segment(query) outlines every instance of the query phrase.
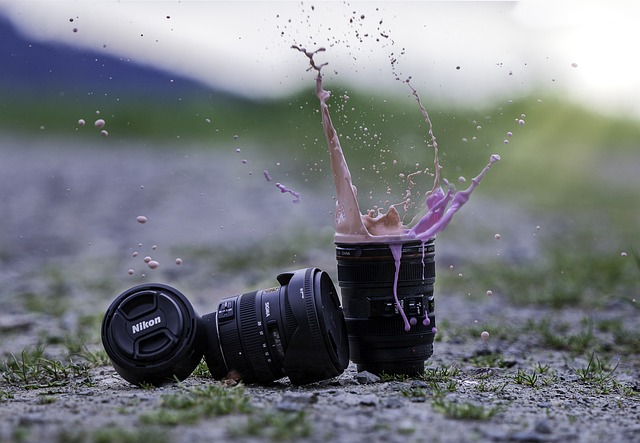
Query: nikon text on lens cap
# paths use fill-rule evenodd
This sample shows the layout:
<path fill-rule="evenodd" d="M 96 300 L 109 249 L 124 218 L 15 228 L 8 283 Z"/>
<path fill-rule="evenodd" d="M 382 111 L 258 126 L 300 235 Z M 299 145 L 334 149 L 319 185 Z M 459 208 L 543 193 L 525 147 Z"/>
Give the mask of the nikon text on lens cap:
<path fill-rule="evenodd" d="M 129 289 L 116 298 L 107 311 L 102 324 L 102 339 L 105 349 L 118 373 L 126 380 L 134 384 L 148 383 L 157 385 L 174 379 L 183 380 L 197 367 L 203 356 L 205 344 L 202 320 L 185 297 L 176 289 L 160 284 L 144 284 Z"/>

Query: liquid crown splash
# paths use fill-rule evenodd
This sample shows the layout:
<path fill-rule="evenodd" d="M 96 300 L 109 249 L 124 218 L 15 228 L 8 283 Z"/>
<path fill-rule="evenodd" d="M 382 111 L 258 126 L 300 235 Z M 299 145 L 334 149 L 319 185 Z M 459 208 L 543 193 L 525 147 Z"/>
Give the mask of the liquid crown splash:
<path fill-rule="evenodd" d="M 357 189 L 354 185 L 337 133 L 331 120 L 328 104 L 331 93 L 323 88 L 322 68 L 328 63 L 317 65 L 313 57 L 326 49 L 320 48 L 311 52 L 294 44 L 292 48 L 304 53 L 309 60 L 310 66 L 308 70 L 316 70 L 316 95 L 319 99 L 324 132 L 327 140 L 336 194 L 335 225 L 335 241 L 342 243 L 363 243 L 376 242 L 389 244 L 396 264 L 396 271 L 394 283 L 394 297 L 396 306 L 403 319 L 406 331 L 410 330 L 411 325 L 397 297 L 397 284 L 403 243 L 418 240 L 424 243 L 433 238 L 447 227 L 453 217 L 469 199 L 471 194 L 494 163 L 500 160 L 500 155 L 492 154 L 489 162 L 465 190 L 456 192 L 453 187 L 445 180 L 448 188 L 446 194 L 440 185 L 440 167 L 438 157 L 438 148 L 430 118 L 415 89 L 406 81 L 414 96 L 429 127 L 429 133 L 434 151 L 434 161 L 435 171 L 433 188 L 427 193 L 425 214 L 421 216 L 411 228 L 404 225 L 395 206 L 391 205 L 386 213 L 375 216 L 371 214 L 362 214 L 357 199 Z M 425 326 L 429 321 L 427 316 L 424 321 Z"/>

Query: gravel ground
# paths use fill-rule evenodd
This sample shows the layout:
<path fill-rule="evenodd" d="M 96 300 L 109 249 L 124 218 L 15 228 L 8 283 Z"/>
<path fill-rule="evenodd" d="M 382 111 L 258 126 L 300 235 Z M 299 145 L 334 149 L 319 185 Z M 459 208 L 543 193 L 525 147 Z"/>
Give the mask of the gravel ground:
<path fill-rule="evenodd" d="M 408 442 L 413 441 L 454 442 L 479 441 L 550 442 L 640 442 L 640 363 L 637 355 L 616 351 L 611 331 L 593 330 L 600 348 L 609 344 L 610 352 L 604 355 L 558 349 L 545 342 L 541 319 L 549 319 L 549 330 L 558 337 L 585 337 L 585 318 L 597 325 L 612 319 L 630 327 L 637 325 L 637 310 L 614 301 L 596 313 L 576 308 L 557 310 L 512 306 L 499 294 L 478 300 L 437 287 L 437 318 L 441 325 L 425 378 L 417 379 L 378 379 L 368 374 L 357 374 L 353 364 L 338 378 L 298 388 L 284 379 L 267 386 L 223 386 L 200 371 L 182 384 L 145 389 L 129 385 L 102 359 L 86 368 L 71 365 L 68 358 L 72 343 L 99 356 L 99 318 L 117 293 L 138 282 L 154 280 L 181 288 L 201 313 L 212 311 L 221 297 L 272 285 L 277 270 L 316 265 L 335 275 L 329 230 L 331 200 L 325 202 L 330 183 L 313 192 L 302 186 L 303 202 L 297 206 L 263 179 L 262 170 L 271 165 L 256 156 L 243 165 L 232 144 L 224 155 L 195 148 L 179 151 L 117 146 L 109 149 L 68 145 L 68 141 L 4 138 L 0 148 L 1 201 L 0 268 L 0 353 L 5 362 L 0 386 L 0 441 L 249 441 L 292 440 L 349 442 L 364 441 Z M 439 242 L 436 259 L 448 263 L 462 254 L 487 252 L 472 233 L 489 229 L 460 217 L 456 234 Z M 47 343 L 40 365 L 58 360 L 62 373 L 28 381 L 15 379 L 6 365 L 26 359 L 23 351 L 40 343 Z M 501 245 L 502 253 L 534 258 L 537 248 L 530 235 L 505 235 L 527 217 L 504 208 L 494 216 L 504 221 L 500 228 L 504 238 L 519 238 Z M 293 236 L 304 251 L 280 257 L 270 266 L 259 256 L 287 236 Z M 256 271 L 230 272 L 220 254 L 255 260 Z M 197 408 L 225 395 L 232 411 L 205 412 Z M 285 182 L 294 166 L 271 170 L 275 180 Z M 141 259 L 148 253 L 162 264 L 156 271 L 147 269 Z M 479 213 L 483 208 L 472 201 L 468 212 Z M 138 214 L 149 217 L 145 225 L 135 222 Z M 486 328 L 492 335 L 483 341 L 479 332 Z M 485 207 L 491 203 L 475 197 Z M 184 264 L 173 264 L 179 255 Z"/>

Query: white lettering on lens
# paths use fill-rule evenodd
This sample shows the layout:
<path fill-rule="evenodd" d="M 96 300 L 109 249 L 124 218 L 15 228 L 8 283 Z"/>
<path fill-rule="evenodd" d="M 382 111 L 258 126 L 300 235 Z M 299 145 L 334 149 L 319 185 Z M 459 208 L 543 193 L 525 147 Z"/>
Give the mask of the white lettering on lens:
<path fill-rule="evenodd" d="M 132 333 L 134 334 L 138 333 L 155 325 L 159 324 L 163 321 L 162 320 L 160 316 L 157 316 L 157 317 L 147 320 L 142 321 L 137 324 L 132 326 Z"/>
<path fill-rule="evenodd" d="M 268 302 L 265 302 L 265 316 L 268 317 L 270 316 L 270 302 L 266 301 Z"/>

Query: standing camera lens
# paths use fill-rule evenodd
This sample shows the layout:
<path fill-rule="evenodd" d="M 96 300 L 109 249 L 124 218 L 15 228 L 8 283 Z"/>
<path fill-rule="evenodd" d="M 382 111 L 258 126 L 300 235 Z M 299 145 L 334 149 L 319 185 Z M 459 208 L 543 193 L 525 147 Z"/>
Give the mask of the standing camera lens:
<path fill-rule="evenodd" d="M 218 379 L 237 372 L 244 381 L 265 383 L 287 376 L 295 384 L 304 384 L 337 376 L 343 372 L 350 361 L 346 325 L 336 290 L 328 274 L 314 267 L 281 274 L 277 277 L 280 287 L 256 291 L 224 299 L 220 302 L 218 310 L 201 318 L 182 294 L 169 286 L 158 284 L 139 285 L 126 291 L 117 298 L 108 309 L 102 324 L 102 338 L 104 347 L 118 373 L 129 382 L 159 384 L 172 379 L 184 379 L 195 369 L 204 356 L 211 373 Z"/>
<path fill-rule="evenodd" d="M 338 275 L 349 338 L 351 357 L 360 372 L 364 370 L 377 374 L 400 374 L 414 376 L 424 371 L 424 361 L 432 355 L 435 325 L 433 285 L 435 281 L 435 247 L 433 239 L 426 242 L 410 242 L 402 244 L 402 253 L 397 288 L 398 299 L 410 323 L 410 329 L 406 332 L 404 322 L 394 300 L 393 290 L 395 273 L 395 261 L 388 245 L 381 243 L 357 244 L 336 244 Z"/>
<path fill-rule="evenodd" d="M 220 302 L 218 311 L 204 316 L 209 344 L 205 359 L 214 378 L 221 378 L 231 371 L 238 372 L 246 382 L 269 382 L 287 375 L 293 384 L 300 385 L 333 377 L 341 374 L 348 365 L 349 353 L 346 325 L 336 290 L 328 274 L 314 267 L 281 274 L 276 278 L 282 287 L 261 290 L 227 298 Z"/>

